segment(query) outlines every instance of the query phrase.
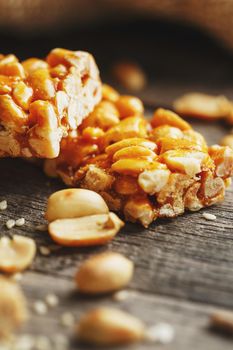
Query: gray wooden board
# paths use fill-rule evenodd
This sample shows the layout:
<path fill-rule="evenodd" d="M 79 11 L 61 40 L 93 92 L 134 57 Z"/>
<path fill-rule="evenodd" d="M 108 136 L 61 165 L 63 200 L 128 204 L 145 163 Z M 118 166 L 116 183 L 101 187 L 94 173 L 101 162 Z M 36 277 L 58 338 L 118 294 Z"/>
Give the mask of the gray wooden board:
<path fill-rule="evenodd" d="M 232 340 L 214 333 L 208 329 L 208 316 L 217 306 L 233 310 L 233 210 L 232 197 L 233 187 L 227 191 L 225 200 L 222 204 L 194 213 L 188 213 L 173 220 L 158 220 L 146 230 L 135 224 L 128 224 L 108 246 L 91 248 L 63 248 L 53 252 L 49 257 L 38 254 L 30 270 L 25 273 L 21 282 L 31 306 L 35 300 L 44 298 L 47 293 L 54 292 L 60 297 L 60 305 L 45 316 L 38 316 L 32 312 L 30 321 L 23 331 L 35 334 L 46 334 L 52 336 L 57 333 L 66 333 L 59 320 L 62 313 L 71 310 L 78 318 L 86 310 L 104 304 L 122 308 L 143 319 L 149 326 L 159 321 L 171 322 L 176 331 L 176 338 L 170 345 L 155 347 L 159 349 L 221 349 L 232 349 Z M 65 187 L 60 181 L 47 179 L 40 168 L 21 160 L 1 159 L 0 164 L 0 200 L 7 199 L 8 209 L 0 213 L 1 235 L 8 232 L 4 225 L 7 219 L 25 217 L 26 226 L 14 228 L 10 232 L 34 237 L 38 246 L 53 244 L 46 232 L 36 231 L 35 227 L 44 222 L 43 215 L 47 197 L 56 190 Z M 134 261 L 136 269 L 134 277 L 129 287 L 133 294 L 123 302 L 116 302 L 109 296 L 98 298 L 84 298 L 75 291 L 73 276 L 81 262 L 92 254 L 107 249 L 121 252 Z M 195 122 L 194 127 L 205 135 L 210 143 L 216 143 L 226 131 L 223 125 Z M 202 215 L 203 211 L 215 214 L 217 218 L 215 222 L 205 220 Z M 146 343 L 133 346 L 132 349 L 153 349 L 155 345 Z M 82 346 L 73 344 L 72 349 L 82 349 Z"/>

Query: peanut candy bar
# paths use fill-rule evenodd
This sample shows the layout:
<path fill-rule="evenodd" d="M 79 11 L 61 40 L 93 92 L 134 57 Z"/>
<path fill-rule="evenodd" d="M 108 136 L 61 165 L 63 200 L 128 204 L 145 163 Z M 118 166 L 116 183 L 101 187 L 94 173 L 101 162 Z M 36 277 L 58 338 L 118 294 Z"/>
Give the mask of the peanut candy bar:
<path fill-rule="evenodd" d="M 57 157 L 60 151 L 60 141 L 71 130 L 76 130 L 81 123 L 92 111 L 96 104 L 100 102 L 101 96 L 101 84 L 98 69 L 92 56 L 86 52 L 78 51 L 73 52 L 63 49 L 53 49 L 45 60 L 31 58 L 20 63 L 14 55 L 0 55 L 0 156 L 52 158 Z"/>
<path fill-rule="evenodd" d="M 136 97 L 120 96 L 111 88 L 104 85 L 102 100 L 80 126 L 76 135 L 73 134 L 62 140 L 59 158 L 45 161 L 44 170 L 49 176 L 60 176 L 67 185 L 76 186 L 93 190 L 101 194 L 107 202 L 111 210 L 122 212 L 126 219 L 133 222 L 139 222 L 146 227 L 153 221 L 160 217 L 174 217 L 181 214 L 186 210 L 195 211 L 223 200 L 226 187 L 233 172 L 233 151 L 227 147 L 216 146 L 208 147 L 202 135 L 194 131 L 190 125 L 176 114 L 172 112 L 161 108 L 155 111 L 153 118 L 150 122 L 143 117 L 143 105 Z"/>

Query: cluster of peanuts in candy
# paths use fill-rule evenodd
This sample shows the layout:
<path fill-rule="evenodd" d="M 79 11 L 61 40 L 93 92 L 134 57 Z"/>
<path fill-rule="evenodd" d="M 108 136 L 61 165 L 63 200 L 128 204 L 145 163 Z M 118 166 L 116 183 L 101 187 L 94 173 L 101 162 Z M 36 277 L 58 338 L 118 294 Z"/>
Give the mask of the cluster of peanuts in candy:
<path fill-rule="evenodd" d="M 140 222 L 146 227 L 158 217 L 174 217 L 183 213 L 185 209 L 195 211 L 218 202 L 224 198 L 225 188 L 229 185 L 231 176 L 233 172 L 233 152 L 230 148 L 217 146 L 208 147 L 202 135 L 194 131 L 190 125 L 176 114 L 168 110 L 160 109 L 156 110 L 151 121 L 145 119 L 143 104 L 138 98 L 129 96 L 120 96 L 114 89 L 107 85 L 102 86 L 102 99 L 91 114 L 85 119 L 76 132 L 71 133 L 61 142 L 61 153 L 57 159 L 45 161 L 44 170 L 50 176 L 60 176 L 67 185 L 75 186 L 93 190 L 101 194 L 112 210 L 122 212 L 127 220 Z"/>
<path fill-rule="evenodd" d="M 86 52 L 78 51 L 73 52 L 63 49 L 53 49 L 45 60 L 30 58 L 20 63 L 16 56 L 11 54 L 6 56 L 0 55 L 0 157 L 10 156 L 15 157 L 29 157 L 52 158 L 57 157 L 60 151 L 60 141 L 71 130 L 75 130 L 85 117 L 90 113 L 101 98 L 101 84 L 98 69 L 92 56 Z"/>

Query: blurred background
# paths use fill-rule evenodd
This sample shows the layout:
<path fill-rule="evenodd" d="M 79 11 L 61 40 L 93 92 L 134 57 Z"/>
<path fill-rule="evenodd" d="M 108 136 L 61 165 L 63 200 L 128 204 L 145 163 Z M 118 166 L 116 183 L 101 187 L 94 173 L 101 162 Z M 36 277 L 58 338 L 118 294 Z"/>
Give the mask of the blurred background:
<path fill-rule="evenodd" d="M 63 47 L 76 50 L 86 50 L 91 52 L 95 57 L 100 68 L 102 79 L 116 86 L 119 82 L 114 75 L 114 66 L 120 62 L 137 63 L 147 78 L 147 83 L 135 93 L 141 97 L 148 106 L 169 105 L 178 96 L 188 91 L 198 91 L 225 95 L 233 99 L 232 79 L 233 75 L 232 53 L 233 47 L 233 0 L 84 0 L 0 0 L 0 53 L 14 53 L 22 59 L 33 56 L 44 57 L 52 47 Z M 130 92 L 125 86 L 120 85 L 120 90 Z"/>

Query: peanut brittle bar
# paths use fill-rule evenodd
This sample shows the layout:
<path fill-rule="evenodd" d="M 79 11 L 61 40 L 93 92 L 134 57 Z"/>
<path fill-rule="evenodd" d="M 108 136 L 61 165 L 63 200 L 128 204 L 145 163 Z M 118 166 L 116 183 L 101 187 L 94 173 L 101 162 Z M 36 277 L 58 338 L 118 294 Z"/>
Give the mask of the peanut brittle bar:
<path fill-rule="evenodd" d="M 176 114 L 168 110 L 160 109 L 156 110 L 151 121 L 143 117 L 144 111 L 142 102 L 135 97 L 121 96 L 109 86 L 103 85 L 103 97 L 101 101 L 79 127 L 77 131 L 61 141 L 61 152 L 58 158 L 44 161 L 44 171 L 50 176 L 60 176 L 67 185 L 90 189 L 100 193 L 107 202 L 111 210 L 123 213 L 126 219 L 133 222 L 137 221 L 146 227 L 158 217 L 174 217 L 182 214 L 185 210 L 196 211 L 202 208 L 223 201 L 225 189 L 229 184 L 230 178 L 233 173 L 233 151 L 229 148 L 216 145 L 208 147 L 202 135 L 194 131 L 190 125 Z"/>
<path fill-rule="evenodd" d="M 80 51 L 70 51 L 63 49 L 53 49 L 45 60 L 30 58 L 20 63 L 15 55 L 0 55 L 0 156 L 52 158 L 57 157 L 60 151 L 60 140 L 71 130 L 76 130 L 81 123 L 92 111 L 96 104 L 100 102 L 101 96 L 101 85 L 98 69 L 92 56 L 88 53 Z"/>

